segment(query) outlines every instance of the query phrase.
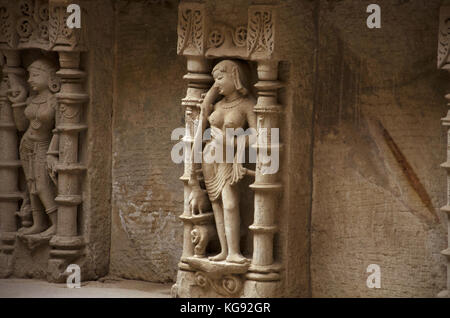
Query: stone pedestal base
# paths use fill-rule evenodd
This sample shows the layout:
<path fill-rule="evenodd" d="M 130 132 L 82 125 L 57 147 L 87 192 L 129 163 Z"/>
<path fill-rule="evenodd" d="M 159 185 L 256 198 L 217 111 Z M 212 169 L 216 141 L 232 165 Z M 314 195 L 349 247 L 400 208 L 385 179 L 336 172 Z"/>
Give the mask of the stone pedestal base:
<path fill-rule="evenodd" d="M 50 282 L 61 283 L 65 282 L 69 274 L 71 273 L 67 273 L 66 270 L 68 266 L 83 254 L 82 249 L 84 245 L 83 237 L 79 236 L 67 237 L 54 236 L 50 241 L 50 246 L 53 248 L 50 252 L 50 258 L 48 262 L 48 267 L 47 280 Z"/>
<path fill-rule="evenodd" d="M 242 283 L 239 293 L 231 295 L 225 295 L 222 288 L 224 286 L 212 286 L 213 282 L 209 281 L 204 281 L 202 276 L 199 278 L 198 272 L 178 270 L 177 281 L 172 290 L 172 297 L 191 298 L 221 298 L 232 297 L 255 298 L 271 298 L 282 297 L 282 285 L 280 281 L 266 282 L 247 280 L 242 276 L 238 276 Z M 237 282 L 231 281 L 224 280 L 222 284 L 233 284 Z"/>

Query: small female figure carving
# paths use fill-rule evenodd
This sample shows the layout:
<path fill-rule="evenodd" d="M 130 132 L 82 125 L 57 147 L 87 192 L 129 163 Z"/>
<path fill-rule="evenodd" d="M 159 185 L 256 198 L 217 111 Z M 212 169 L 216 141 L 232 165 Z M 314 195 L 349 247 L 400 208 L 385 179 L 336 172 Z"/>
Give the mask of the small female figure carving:
<path fill-rule="evenodd" d="M 57 206 L 55 202 L 56 192 L 56 169 L 59 139 L 57 134 L 53 134 L 57 117 L 57 100 L 55 94 L 60 87 L 56 74 L 57 67 L 48 59 L 38 59 L 28 67 L 29 77 L 28 82 L 33 92 L 28 98 L 23 94 L 24 86 L 16 77 L 11 77 L 10 99 L 13 103 L 15 120 L 18 130 L 25 131 L 20 143 L 19 152 L 27 184 L 27 188 L 31 204 L 33 223 L 32 227 L 20 229 L 20 234 L 27 235 L 40 233 L 44 238 L 56 234 Z M 52 226 L 48 227 L 44 212 L 48 215 Z M 22 113 L 20 110 L 26 98 L 26 108 Z"/>
<path fill-rule="evenodd" d="M 213 261 L 224 261 L 235 263 L 244 263 L 248 260 L 240 252 L 240 220 L 238 183 L 248 171 L 238 162 L 237 158 L 240 154 L 238 149 L 233 162 L 225 162 L 226 141 L 227 128 L 237 129 L 256 128 L 256 116 L 253 110 L 255 102 L 247 87 L 247 75 L 241 62 L 225 60 L 218 63 L 213 70 L 214 84 L 206 94 L 201 106 L 200 119 L 200 124 L 196 132 L 196 137 L 194 143 L 194 159 L 196 150 L 199 146 L 198 142 L 209 124 L 211 131 L 211 138 L 206 144 L 202 152 L 203 158 L 201 166 L 209 199 L 214 213 L 216 226 L 222 252 L 213 257 L 209 258 Z M 201 209 L 207 199 L 195 174 L 196 168 L 194 164 L 189 182 L 192 191 L 189 200 L 192 211 Z M 206 157 L 218 157 L 213 153 L 218 146 L 224 148 L 222 161 L 209 163 Z M 216 102 L 219 96 L 224 96 L 220 100 Z"/>

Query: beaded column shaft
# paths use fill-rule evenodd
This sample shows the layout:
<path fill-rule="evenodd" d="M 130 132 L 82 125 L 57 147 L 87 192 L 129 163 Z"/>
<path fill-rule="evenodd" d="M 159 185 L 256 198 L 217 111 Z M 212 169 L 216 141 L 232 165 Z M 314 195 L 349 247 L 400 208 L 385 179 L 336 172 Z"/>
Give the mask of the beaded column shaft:
<path fill-rule="evenodd" d="M 21 63 L 18 51 L 9 51 L 7 54 L 7 62 L 3 68 L 3 77 L 0 86 L 0 183 L 0 249 L 2 253 L 8 254 L 12 254 L 15 242 L 17 227 L 16 215 L 18 206 L 18 201 L 22 199 L 22 195 L 19 191 L 18 184 L 18 170 L 21 164 L 18 158 L 18 139 L 17 130 L 14 122 L 12 105 L 8 98 L 8 88 L 9 90 L 8 77 L 12 74 L 21 74 L 24 72 L 20 65 Z"/>
<path fill-rule="evenodd" d="M 79 69 L 80 57 L 80 52 L 59 52 L 60 69 L 57 73 L 61 80 L 61 89 L 57 96 L 59 104 L 59 113 L 60 119 L 55 132 L 59 134 L 59 162 L 57 167 L 58 175 L 58 195 L 55 200 L 58 204 L 58 212 L 57 233 L 50 242 L 52 248 L 49 263 L 49 271 L 53 276 L 50 280 L 57 281 L 63 279 L 58 275 L 64 272 L 68 262 L 80 255 L 84 242 L 78 228 L 78 209 L 82 201 L 80 190 L 80 176 L 87 168 L 79 163 L 78 153 L 79 143 L 79 133 L 86 130 L 87 126 L 81 122 L 83 105 L 88 99 L 88 95 L 84 92 L 83 83 L 86 74 Z"/>
<path fill-rule="evenodd" d="M 184 173 L 180 180 L 182 180 L 184 185 L 184 212 L 180 217 L 184 224 L 183 247 L 183 251 L 181 261 L 186 258 L 194 255 L 194 247 L 191 238 L 191 233 L 193 226 L 189 204 L 190 187 L 188 183 L 191 170 L 191 163 L 187 162 L 194 139 L 194 123 L 198 119 L 200 111 L 199 106 L 202 99 L 202 94 L 206 93 L 213 80 L 210 74 L 210 66 L 208 61 L 202 57 L 187 56 L 187 67 L 188 73 L 183 77 L 188 83 L 188 87 L 186 96 L 182 101 L 182 105 L 185 109 L 185 122 L 186 128 L 183 140 L 185 143 L 185 158 Z M 186 268 L 182 263 L 180 267 Z"/>
<path fill-rule="evenodd" d="M 253 233 L 253 253 L 252 262 L 247 279 L 266 281 L 279 280 L 279 271 L 274 264 L 273 249 L 273 244 L 274 234 L 277 230 L 275 223 L 275 217 L 277 198 L 282 187 L 278 180 L 278 171 L 280 160 L 280 146 L 278 138 L 274 135 L 279 134 L 279 115 L 282 106 L 277 103 L 277 90 L 282 86 L 278 80 L 278 62 L 259 61 L 257 69 L 258 75 L 258 81 L 255 85 L 258 91 L 258 99 L 254 110 L 257 115 L 257 129 L 258 133 L 257 152 L 258 153 L 256 167 L 255 182 L 250 186 L 255 192 L 255 200 L 254 221 L 250 228 Z"/>

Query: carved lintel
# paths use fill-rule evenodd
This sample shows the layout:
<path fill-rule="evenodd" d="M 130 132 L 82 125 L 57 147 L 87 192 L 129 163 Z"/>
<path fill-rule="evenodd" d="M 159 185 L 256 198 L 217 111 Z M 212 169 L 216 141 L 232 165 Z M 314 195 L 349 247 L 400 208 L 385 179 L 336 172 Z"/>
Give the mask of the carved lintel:
<path fill-rule="evenodd" d="M 49 37 L 49 10 L 48 1 L 44 0 L 17 0 L 15 10 L 16 14 L 14 23 L 15 25 L 15 32 L 17 33 L 18 39 L 17 48 L 23 49 L 30 48 L 48 49 L 49 43 L 48 39 Z"/>
<path fill-rule="evenodd" d="M 247 56 L 252 60 L 269 60 L 273 58 L 275 46 L 276 11 L 274 6 L 266 5 L 254 5 L 249 7 L 248 12 L 248 20 L 247 43 Z"/>
<path fill-rule="evenodd" d="M 235 27 L 222 23 L 213 23 L 213 27 L 209 31 L 207 38 L 207 50 L 205 56 L 209 58 L 227 57 L 234 58 L 247 58 L 247 25 L 239 25 Z"/>
<path fill-rule="evenodd" d="M 65 0 L 0 0 L 0 48 L 7 49 L 28 49 L 35 48 L 44 50 L 65 51 L 86 51 L 86 28 L 85 19 L 81 17 L 81 28 L 69 29 L 66 23 L 68 17 L 67 6 L 74 1 Z"/>
<path fill-rule="evenodd" d="M 184 2 L 179 4 L 178 21 L 178 27 L 177 31 L 178 35 L 177 54 L 188 56 L 203 56 L 205 51 L 206 20 L 205 13 L 205 7 L 203 3 L 188 2 Z"/>

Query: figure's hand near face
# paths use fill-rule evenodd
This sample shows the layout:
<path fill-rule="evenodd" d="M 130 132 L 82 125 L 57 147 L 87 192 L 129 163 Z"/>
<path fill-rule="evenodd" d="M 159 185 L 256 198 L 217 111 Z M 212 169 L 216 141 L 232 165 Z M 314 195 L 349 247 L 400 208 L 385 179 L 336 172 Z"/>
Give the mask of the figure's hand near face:
<path fill-rule="evenodd" d="M 8 97 L 11 102 L 14 103 L 21 103 L 26 101 L 27 97 L 27 89 L 24 83 L 21 83 L 20 80 L 13 75 L 10 75 L 10 87 L 7 92 Z"/>
<path fill-rule="evenodd" d="M 214 83 L 205 96 L 203 102 L 206 105 L 212 105 L 217 99 L 219 95 L 219 89 L 216 84 L 217 83 Z"/>

